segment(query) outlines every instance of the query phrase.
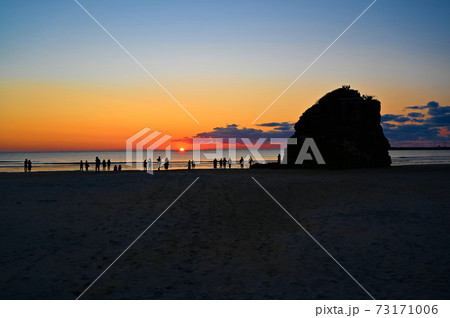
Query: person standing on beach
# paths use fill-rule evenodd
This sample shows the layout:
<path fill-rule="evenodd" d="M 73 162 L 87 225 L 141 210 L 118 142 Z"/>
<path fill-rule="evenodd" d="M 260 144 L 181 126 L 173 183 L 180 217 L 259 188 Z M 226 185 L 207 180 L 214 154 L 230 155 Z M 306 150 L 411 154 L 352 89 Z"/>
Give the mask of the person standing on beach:
<path fill-rule="evenodd" d="M 168 170 L 169 164 L 169 160 L 166 156 L 164 166 L 165 170 Z"/>
<path fill-rule="evenodd" d="M 162 161 L 160 155 L 157 159 L 158 170 L 162 169 L 161 168 L 161 165 Z"/>
<path fill-rule="evenodd" d="M 147 169 L 147 160 L 144 160 L 143 165 L 143 170 L 146 171 Z"/>
<path fill-rule="evenodd" d="M 83 171 L 83 162 L 84 161 L 80 160 L 80 171 Z"/>
<path fill-rule="evenodd" d="M 253 159 L 250 155 L 249 162 L 249 167 L 250 169 L 253 163 Z"/>
<path fill-rule="evenodd" d="M 223 160 L 224 159 L 220 158 L 219 163 L 220 169 L 222 169 L 223 165 Z"/>
<path fill-rule="evenodd" d="M 103 159 L 102 164 L 103 171 L 105 171 L 106 167 L 107 164 L 105 159 Z"/>
<path fill-rule="evenodd" d="M 192 169 L 195 170 L 195 162 L 196 161 L 192 160 Z"/>
<path fill-rule="evenodd" d="M 213 168 L 216 169 L 217 169 L 217 160 L 218 159 L 214 158 L 213 163 Z"/>
<path fill-rule="evenodd" d="M 96 156 L 95 163 L 95 172 L 100 172 L 100 159 L 97 157 Z"/>
<path fill-rule="evenodd" d="M 88 172 L 89 166 L 89 164 L 87 160 L 85 162 L 85 171 Z"/>
<path fill-rule="evenodd" d="M 227 169 L 226 168 L 227 161 L 225 157 L 223 159 L 223 169 Z"/>
<path fill-rule="evenodd" d="M 278 164 L 281 164 L 281 156 L 279 153 L 277 157 Z"/>
<path fill-rule="evenodd" d="M 231 157 L 229 157 L 228 161 L 229 169 L 231 169 L 232 161 Z"/>
<path fill-rule="evenodd" d="M 240 164 L 242 170 L 244 166 L 244 160 L 242 156 L 240 159 Z"/>
<path fill-rule="evenodd" d="M 27 172 L 28 163 L 28 159 L 25 159 L 24 164 L 24 172 Z"/>
<path fill-rule="evenodd" d="M 191 160 L 189 160 L 188 163 L 188 170 L 191 170 Z"/>
<path fill-rule="evenodd" d="M 111 162 L 109 158 L 107 162 L 108 171 L 110 171 Z"/>
<path fill-rule="evenodd" d="M 28 160 L 27 165 L 28 172 L 31 172 L 32 164 L 31 160 Z"/>

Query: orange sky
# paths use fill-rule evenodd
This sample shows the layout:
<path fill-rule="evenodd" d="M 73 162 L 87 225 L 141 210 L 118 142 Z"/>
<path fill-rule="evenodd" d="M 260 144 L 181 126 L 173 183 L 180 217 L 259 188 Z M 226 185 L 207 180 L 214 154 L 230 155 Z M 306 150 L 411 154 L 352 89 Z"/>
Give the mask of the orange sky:
<path fill-rule="evenodd" d="M 144 127 L 149 127 L 153 130 L 158 130 L 175 138 L 191 137 L 200 132 L 209 131 L 216 127 L 234 123 L 246 127 L 260 128 L 250 124 L 274 99 L 289 83 L 285 80 L 261 80 L 241 79 L 236 81 L 224 79 L 208 80 L 187 80 L 178 79 L 169 83 L 172 92 L 176 97 L 199 121 L 199 126 L 158 87 L 151 82 L 142 81 L 129 84 L 107 84 L 67 82 L 3 82 L 0 86 L 2 113 L 0 120 L 0 150 L 5 151 L 72 150 L 104 150 L 125 149 L 125 139 Z M 302 113 L 328 91 L 340 87 L 341 83 L 310 80 L 292 88 L 259 119 L 257 123 L 280 121 L 295 122 Z M 431 98 L 424 98 L 427 94 L 418 87 L 414 89 L 398 87 L 394 90 L 379 84 L 361 82 L 351 86 L 366 94 L 372 94 L 382 101 L 382 113 L 400 113 L 405 106 L 427 103 Z M 432 96 L 441 101 L 449 101 L 449 96 Z M 176 147 L 184 146 L 178 143 Z"/>

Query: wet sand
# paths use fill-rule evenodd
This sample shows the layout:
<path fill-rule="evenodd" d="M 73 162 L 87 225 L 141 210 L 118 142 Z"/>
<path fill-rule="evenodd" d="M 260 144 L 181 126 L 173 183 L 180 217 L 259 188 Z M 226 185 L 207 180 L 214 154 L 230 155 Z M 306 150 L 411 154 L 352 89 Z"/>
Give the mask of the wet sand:
<path fill-rule="evenodd" d="M 449 279 L 450 255 L 448 251 L 450 216 L 450 165 L 392 167 L 388 169 L 360 169 L 340 171 L 317 170 L 231 170 L 163 171 L 152 176 L 142 172 L 100 173 L 61 172 L 0 174 L 1 195 L 0 230 L 1 249 L 0 268 L 0 299 L 74 299 L 151 223 L 165 210 L 182 191 L 198 177 L 197 182 L 150 228 L 148 232 L 83 295 L 82 299 L 371 299 L 251 178 L 258 180 L 376 299 L 448 299 L 450 295 Z"/>

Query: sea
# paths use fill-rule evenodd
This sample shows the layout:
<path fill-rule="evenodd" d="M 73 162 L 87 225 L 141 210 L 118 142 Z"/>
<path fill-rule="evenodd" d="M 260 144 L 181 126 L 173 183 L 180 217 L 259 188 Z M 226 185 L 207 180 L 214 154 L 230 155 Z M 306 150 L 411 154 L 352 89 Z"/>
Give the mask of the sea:
<path fill-rule="evenodd" d="M 133 154 L 132 165 L 127 165 L 126 151 L 48 151 L 44 152 L 0 152 L 0 172 L 22 172 L 25 158 L 32 161 L 32 171 L 75 171 L 80 169 L 80 161 L 88 161 L 90 165 L 90 169 L 94 170 L 95 163 L 94 162 L 96 157 L 107 160 L 111 160 L 111 171 L 115 165 L 121 166 L 122 170 L 134 170 L 143 169 L 143 165 L 141 161 L 136 162 L 136 154 Z M 450 150 L 389 150 L 393 166 L 409 165 L 450 164 Z M 157 168 L 156 158 L 160 157 L 163 161 L 166 156 L 170 157 L 169 169 L 187 169 L 188 161 L 193 159 L 193 151 L 171 151 L 169 155 L 162 151 L 155 151 L 153 155 L 153 169 Z M 247 149 L 237 149 L 235 154 L 229 154 L 225 149 L 217 159 L 225 157 L 226 158 L 232 157 L 232 168 L 240 168 L 238 161 L 242 156 L 245 160 L 245 165 L 248 166 L 248 159 L 250 155 L 255 159 L 255 156 Z M 208 169 L 213 168 L 212 159 L 215 155 L 213 151 L 206 150 L 201 152 L 199 160 L 196 158 L 196 169 Z M 260 149 L 258 150 L 265 162 L 276 162 L 278 154 L 280 153 L 280 149 Z"/>

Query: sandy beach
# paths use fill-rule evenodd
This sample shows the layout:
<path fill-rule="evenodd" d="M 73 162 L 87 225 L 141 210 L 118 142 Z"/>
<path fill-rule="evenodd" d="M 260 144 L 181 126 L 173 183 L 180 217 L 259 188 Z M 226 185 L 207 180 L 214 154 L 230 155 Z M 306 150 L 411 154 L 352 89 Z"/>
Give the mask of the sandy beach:
<path fill-rule="evenodd" d="M 402 166 L 378 169 L 328 170 L 236 170 L 161 171 L 151 175 L 142 172 L 102 173 L 61 172 L 0 174 L 1 193 L 0 200 L 1 247 L 0 264 L 0 299 L 74 299 L 150 224 L 198 177 L 197 182 L 151 227 L 148 232 L 83 295 L 82 299 L 371 299 L 251 178 L 258 180 L 376 299 L 448 299 L 450 295 L 449 279 L 450 255 L 448 251 L 450 215 L 450 165 L 431 166 Z"/>

